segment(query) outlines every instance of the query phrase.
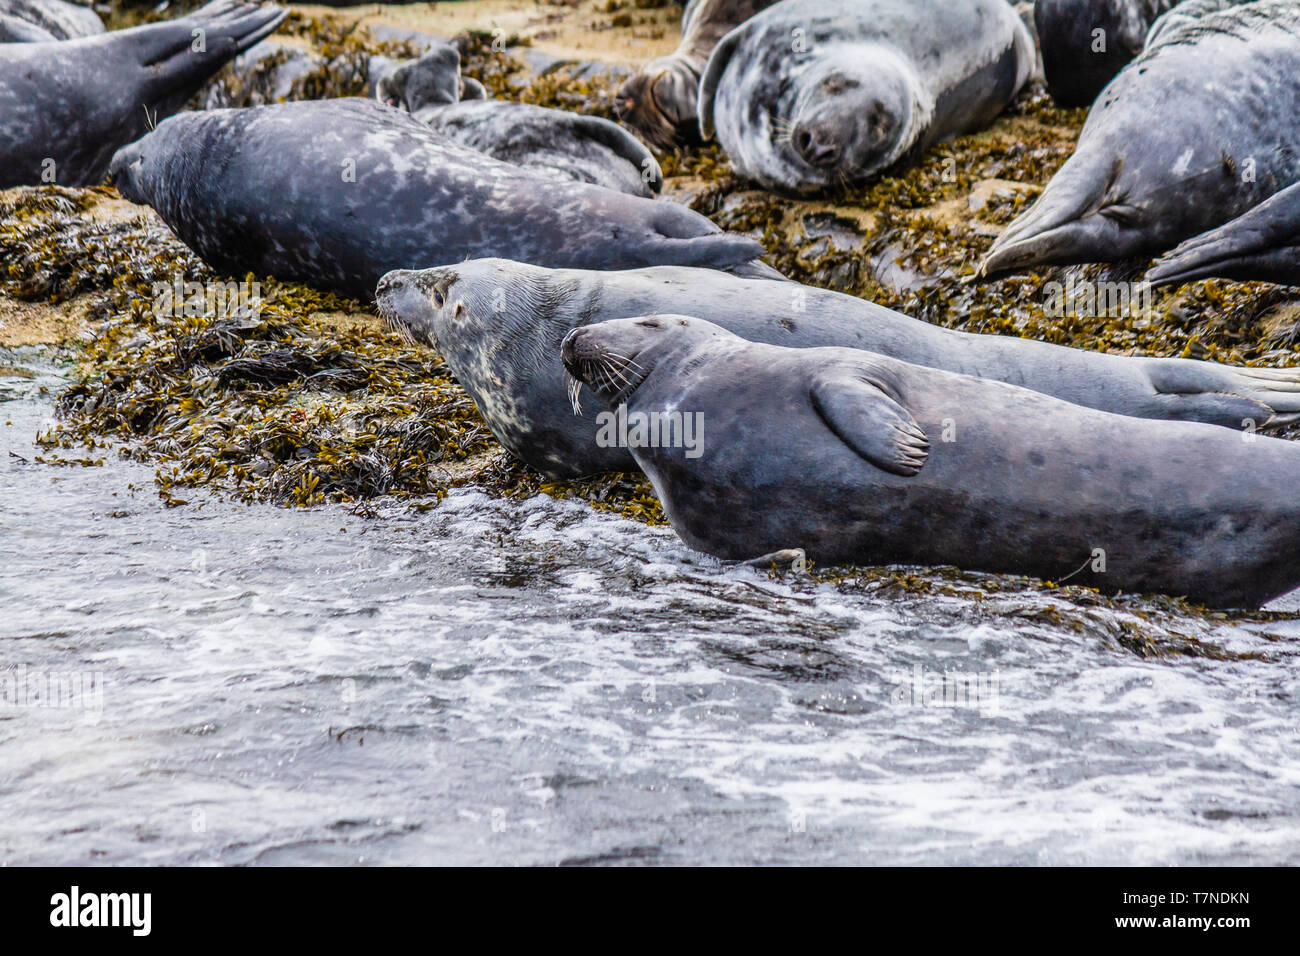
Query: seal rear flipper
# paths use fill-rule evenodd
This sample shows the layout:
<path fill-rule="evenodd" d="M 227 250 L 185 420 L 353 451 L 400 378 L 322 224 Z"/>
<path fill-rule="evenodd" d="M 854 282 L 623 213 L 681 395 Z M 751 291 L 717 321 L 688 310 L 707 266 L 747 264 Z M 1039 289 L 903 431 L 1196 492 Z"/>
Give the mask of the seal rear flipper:
<path fill-rule="evenodd" d="M 470 77 L 461 76 L 460 79 L 460 101 L 467 101 L 486 100 L 490 98 L 486 89 L 481 82 Z"/>
<path fill-rule="evenodd" d="M 655 209 L 650 226 L 659 235 L 646 259 L 647 264 L 660 265 L 695 266 L 719 269 L 740 266 L 767 253 L 758 241 L 745 236 L 723 232 L 708 220 L 679 203 L 638 198 L 638 202 L 651 203 Z"/>
<path fill-rule="evenodd" d="M 566 114 L 566 122 L 576 134 L 606 147 L 616 155 L 626 160 L 642 173 L 642 182 L 655 194 L 660 194 L 662 187 L 663 175 L 657 160 L 647 146 L 625 129 L 603 118 L 578 114 Z"/>
<path fill-rule="evenodd" d="M 143 48 L 140 63 L 151 74 L 146 84 L 148 98 L 184 102 L 204 82 L 226 63 L 276 30 L 289 13 L 284 8 L 229 0 L 217 0 L 184 17 L 163 23 L 151 24 L 119 32 L 115 36 L 136 35 Z"/>
<path fill-rule="evenodd" d="M 924 432 L 909 412 L 891 396 L 881 384 L 868 377 L 866 370 L 842 369 L 820 373 L 815 379 L 810 390 L 813 406 L 831 431 L 871 465 L 896 475 L 910 477 L 918 474 L 928 459 L 929 442 Z"/>
<path fill-rule="evenodd" d="M 5 15 L 0 15 L 0 43 L 25 43 L 54 42 L 60 39 L 47 30 L 37 25 L 13 16 Z"/>

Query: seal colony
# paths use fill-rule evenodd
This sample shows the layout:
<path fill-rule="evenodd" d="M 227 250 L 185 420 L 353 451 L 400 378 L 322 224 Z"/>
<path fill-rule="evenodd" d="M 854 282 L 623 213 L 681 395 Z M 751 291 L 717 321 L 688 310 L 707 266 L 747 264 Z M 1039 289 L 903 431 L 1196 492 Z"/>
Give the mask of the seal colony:
<path fill-rule="evenodd" d="M 638 467 L 648 475 L 673 525 L 690 545 L 726 559 L 752 561 L 802 548 L 816 561 L 955 563 L 963 567 L 1083 581 L 1103 589 L 1159 589 L 1221 606 L 1255 605 L 1300 584 L 1295 497 L 1298 445 L 1256 433 L 1300 420 L 1300 372 L 1092 353 L 1034 340 L 949 331 L 853 297 L 784 280 L 758 259 L 769 250 L 676 201 L 556 178 L 518 154 L 506 162 L 485 153 L 508 145 L 502 132 L 489 133 L 476 151 L 422 119 L 491 104 L 448 57 L 437 55 L 401 64 L 361 97 L 181 112 L 116 149 L 108 171 L 124 199 L 152 206 L 188 247 L 226 276 L 270 276 L 369 297 L 400 331 L 434 345 L 501 442 L 529 465 L 551 476 Z M 1039 55 L 1024 20 L 1007 1 L 785 0 L 749 15 L 713 44 L 696 93 L 702 134 L 714 129 L 738 176 L 779 192 L 811 193 L 898 176 L 944 138 L 988 125 L 1034 77 Z M 1105 218 L 1160 239 L 1134 248 L 1156 251 L 1252 213 L 1267 225 L 1263 249 L 1289 255 L 1288 135 L 1277 121 L 1250 123 L 1257 102 L 1290 103 L 1296 13 L 1280 0 L 1257 0 L 1213 13 L 1193 0 L 1152 25 L 1143 52 L 1106 89 L 1073 156 L 1032 209 L 1000 236 L 985 267 L 1024 268 L 1037 259 L 996 258 L 1030 240 L 1023 222 L 1041 206 L 1056 208 L 1069 167 L 1109 169 L 1099 206 Z M 296 373 L 276 350 L 241 352 L 239 325 L 198 319 L 176 354 L 216 350 L 229 358 L 220 373 L 302 392 L 319 374 Z M 1208 159 L 1172 150 L 1174 135 L 1124 117 L 1161 101 L 1205 122 L 1206 149 L 1236 176 L 1262 151 L 1235 198 L 1211 182 Z M 85 39 L 0 46 L 0 78 L 11 49 L 45 47 L 55 58 Z M 462 406 L 434 405 L 412 428 L 440 428 L 441 416 L 473 416 Z M 743 6 L 690 8 L 683 37 L 708 9 L 715 28 Z M 259 20 L 256 30 L 274 30 L 279 10 L 216 5 Z M 1249 222 L 1217 245 L 1250 258 Z M 1202 90 L 1209 52 L 1230 105 Z M 655 93 L 653 127 L 671 128 L 669 97 Z M 703 196 L 698 208 L 725 217 L 727 197 Z M 350 389 L 375 381 L 352 357 Z M 538 130 L 577 130 L 549 112 Z M 1099 258 L 1116 250 L 1083 245 L 1072 254 Z M 1164 211 L 1185 233 L 1142 217 Z M 1242 114 L 1238 125 L 1218 121 L 1215 108 Z M 164 71 L 174 97 L 188 84 Z M 299 500 L 314 501 L 307 474 Z"/>

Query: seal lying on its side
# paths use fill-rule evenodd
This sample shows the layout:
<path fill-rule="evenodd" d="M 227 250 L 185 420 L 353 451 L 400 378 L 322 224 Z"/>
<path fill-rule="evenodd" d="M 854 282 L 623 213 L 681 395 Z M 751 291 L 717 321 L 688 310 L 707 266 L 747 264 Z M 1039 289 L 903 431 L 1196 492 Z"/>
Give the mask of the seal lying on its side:
<path fill-rule="evenodd" d="M 683 35 L 681 43 L 672 54 L 650 61 L 622 85 L 616 96 L 615 107 L 620 120 L 643 136 L 653 147 L 666 151 L 680 144 L 697 144 L 701 143 L 697 107 L 699 82 L 713 49 L 727 33 L 777 0 L 690 0 L 683 13 Z"/>
<path fill-rule="evenodd" d="M 562 344 L 563 360 L 570 373 L 596 391 L 610 415 L 609 434 L 625 441 L 653 484 L 673 527 L 690 547 L 724 558 L 743 560 L 789 548 L 801 548 L 818 564 L 954 564 L 970 570 L 1027 574 L 1115 591 L 1164 592 L 1220 607 L 1253 607 L 1300 586 L 1300 445 L 1278 439 L 1243 436 L 1201 424 L 1145 421 L 1086 409 L 1025 389 L 913 365 L 850 348 L 790 349 L 751 343 L 699 319 L 667 315 L 610 321 L 574 330 Z"/>
<path fill-rule="evenodd" d="M 381 315 L 436 347 L 478 406 L 490 428 L 507 449 L 534 468 L 553 475 L 568 476 L 629 469 L 634 465 L 625 449 L 598 445 L 594 410 L 571 415 L 558 355 L 559 344 L 572 328 L 606 320 L 651 313 L 689 311 L 752 341 L 795 347 L 842 346 L 869 350 L 918 364 L 1017 384 L 1086 406 L 1139 417 L 1204 421 L 1235 428 L 1287 423 L 1300 417 L 1300 370 L 1242 369 L 1196 360 L 1126 357 L 1083 351 L 1021 338 L 958 332 L 931 325 L 854 297 L 783 281 L 747 280 L 700 269 L 656 268 L 614 273 L 546 269 L 490 258 L 417 272 L 393 272 L 381 279 L 376 295 Z"/>
<path fill-rule="evenodd" d="M 101 183 L 115 150 L 146 132 L 150 124 L 180 108 L 223 64 L 276 29 L 288 13 L 283 8 L 217 0 L 186 17 L 86 38 L 53 42 L 0 45 L 0 188 L 54 182 L 66 186 L 86 186 Z M 204 51 L 194 49 L 201 35 Z"/>
<path fill-rule="evenodd" d="M 545 265 L 617 269 L 664 263 L 726 268 L 744 266 L 764 251 L 750 238 L 723 233 L 715 224 L 680 204 L 638 198 L 586 184 L 560 182 L 450 143 L 407 114 L 368 99 L 349 98 L 180 114 L 114 156 L 113 179 L 125 199 L 151 205 L 178 236 L 219 271 L 241 274 L 249 270 L 367 297 L 389 269 L 449 263 L 489 253 Z M 777 274 L 767 267 L 749 266 L 756 274 Z"/>
<path fill-rule="evenodd" d="M 987 275 L 1048 265 L 1114 261 L 1166 251 L 1184 240 L 1235 218 L 1300 178 L 1300 125 L 1290 119 L 1300 112 L 1300 5 L 1293 0 L 1258 0 L 1196 18 L 1183 18 L 1151 38 L 1144 53 L 1126 67 L 1105 90 L 1088 117 L 1075 152 L 1050 181 L 1035 204 L 1013 222 L 995 242 L 980 270 Z"/>
<path fill-rule="evenodd" d="M 461 76 L 459 52 L 450 44 L 398 66 L 380 78 L 376 86 L 376 99 L 404 110 L 446 138 L 505 162 L 541 170 L 556 178 L 597 185 L 650 199 L 662 189 L 662 172 L 652 153 L 630 133 L 606 119 L 528 104 L 488 99 L 482 86 Z"/>
<path fill-rule="evenodd" d="M 0 0 L 0 31 L 0 42 L 38 42 L 94 36 L 106 31 L 98 15 L 88 7 L 60 0 Z M 22 30 L 24 24 L 28 29 Z"/>
<path fill-rule="evenodd" d="M 1214 277 L 1248 281 L 1266 281 L 1286 285 L 1300 285 L 1300 184 L 1296 184 L 1272 196 L 1254 209 L 1218 228 L 1186 241 L 1157 261 L 1143 279 L 1155 286 L 1187 282 Z"/>
<path fill-rule="evenodd" d="M 913 165 L 936 141 L 987 126 L 1011 101 L 1037 68 L 1037 52 L 1030 32 L 1007 0 L 810 0 L 782 0 L 728 33 L 713 51 L 699 86 L 701 135 L 716 137 L 738 173 L 769 188 L 805 194 L 865 180 L 883 171 Z"/>

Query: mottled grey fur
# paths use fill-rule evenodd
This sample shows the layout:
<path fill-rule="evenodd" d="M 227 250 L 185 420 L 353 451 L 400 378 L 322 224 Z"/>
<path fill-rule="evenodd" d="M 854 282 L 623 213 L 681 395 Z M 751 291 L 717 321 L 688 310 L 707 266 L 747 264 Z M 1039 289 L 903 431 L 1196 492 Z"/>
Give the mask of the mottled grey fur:
<path fill-rule="evenodd" d="M 864 181 L 882 172 L 911 165 L 935 142 L 987 126 L 1013 99 L 1037 68 L 1037 53 L 1029 29 L 1005 0 L 782 0 L 730 32 L 714 49 L 699 86 L 700 130 L 706 139 L 714 134 L 739 174 L 769 188 L 804 193 Z"/>
<path fill-rule="evenodd" d="M 506 162 L 539 170 L 555 178 L 596 185 L 647 198 L 660 193 L 663 173 L 652 153 L 630 133 L 605 119 L 527 104 L 487 99 L 485 89 L 475 81 L 461 76 L 458 49 L 448 44 L 390 69 L 376 84 L 376 99 L 404 110 L 450 140 Z"/>

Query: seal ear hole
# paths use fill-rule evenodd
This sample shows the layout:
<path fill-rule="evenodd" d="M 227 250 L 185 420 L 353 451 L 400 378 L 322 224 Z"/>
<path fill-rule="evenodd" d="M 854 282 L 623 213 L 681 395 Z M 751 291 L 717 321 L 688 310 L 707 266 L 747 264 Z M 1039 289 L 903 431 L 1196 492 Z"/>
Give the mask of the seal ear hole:
<path fill-rule="evenodd" d="M 460 319 L 464 317 L 467 311 L 463 300 L 458 300 L 454 309 L 454 317 Z"/>

